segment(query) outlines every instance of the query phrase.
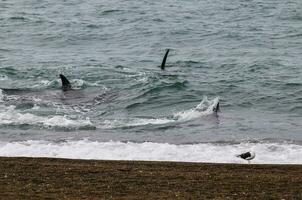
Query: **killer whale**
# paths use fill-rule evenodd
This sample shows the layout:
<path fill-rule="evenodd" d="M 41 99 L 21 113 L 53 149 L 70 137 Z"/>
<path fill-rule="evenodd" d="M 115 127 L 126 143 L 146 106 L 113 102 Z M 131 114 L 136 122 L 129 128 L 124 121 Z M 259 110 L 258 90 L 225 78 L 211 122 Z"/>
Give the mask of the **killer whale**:
<path fill-rule="evenodd" d="M 167 49 L 164 57 L 162 62 L 161 67 L 160 65 L 161 70 L 165 70 L 165 66 L 167 58 L 169 53 L 169 49 Z"/>
<path fill-rule="evenodd" d="M 96 87 L 82 88 L 72 84 L 72 82 L 62 74 L 59 73 L 54 76 L 59 79 L 55 80 L 59 84 L 54 87 L 50 86 L 51 87 L 35 88 L 0 88 L 0 98 L 1 104 L 8 106 L 14 106 L 18 109 L 29 109 L 35 106 L 40 107 L 62 107 L 70 109 L 79 111 L 86 112 L 101 104 L 114 101 L 119 98 L 118 92 L 103 90 Z"/>
<path fill-rule="evenodd" d="M 6 88 L 2 88 L 0 89 L 6 93 L 11 94 L 18 94 L 34 92 L 39 92 L 32 89 L 12 89 Z M 63 91 L 72 90 L 72 87 L 70 82 L 63 74 L 59 74 L 60 80 L 61 78 L 62 87 L 61 87 Z"/>

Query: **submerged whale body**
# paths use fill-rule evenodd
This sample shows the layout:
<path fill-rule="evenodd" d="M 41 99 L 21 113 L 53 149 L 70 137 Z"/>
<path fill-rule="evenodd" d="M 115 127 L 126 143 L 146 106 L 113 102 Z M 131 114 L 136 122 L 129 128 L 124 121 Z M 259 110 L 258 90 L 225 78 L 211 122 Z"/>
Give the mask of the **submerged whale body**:
<path fill-rule="evenodd" d="M 18 89 L 12 88 L 1 88 L 2 97 L 2 101 L 7 105 L 17 105 L 17 107 L 29 107 L 26 105 L 44 105 L 42 106 L 53 104 L 71 105 L 75 105 L 83 107 L 89 107 L 97 105 L 101 103 L 107 102 L 117 98 L 117 95 L 114 93 L 105 92 L 97 88 L 90 88 L 86 90 L 77 89 L 73 89 L 71 82 L 62 74 L 58 74 L 62 85 L 60 90 L 54 89 L 44 89 L 22 88 Z"/>

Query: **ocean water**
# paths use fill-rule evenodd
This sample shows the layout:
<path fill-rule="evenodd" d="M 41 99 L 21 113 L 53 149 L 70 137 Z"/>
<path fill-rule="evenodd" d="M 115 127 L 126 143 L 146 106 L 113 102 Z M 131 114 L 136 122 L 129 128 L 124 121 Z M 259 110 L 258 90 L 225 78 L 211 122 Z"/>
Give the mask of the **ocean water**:
<path fill-rule="evenodd" d="M 251 150 L 257 154 L 252 163 L 302 164 L 302 2 L 298 0 L 283 1 L 279 0 L 194 0 L 140 1 L 136 0 L 88 1 L 72 0 L 68 1 L 0 0 L 0 156 L 27 156 L 123 160 L 154 160 L 233 163 L 246 163 L 234 155 Z M 63 92 L 58 76 L 62 72 L 70 81 L 74 90 Z M 162 71 L 159 67 L 166 50 L 170 49 L 166 70 Z M 217 115 L 211 110 L 219 101 L 221 110 Z"/>

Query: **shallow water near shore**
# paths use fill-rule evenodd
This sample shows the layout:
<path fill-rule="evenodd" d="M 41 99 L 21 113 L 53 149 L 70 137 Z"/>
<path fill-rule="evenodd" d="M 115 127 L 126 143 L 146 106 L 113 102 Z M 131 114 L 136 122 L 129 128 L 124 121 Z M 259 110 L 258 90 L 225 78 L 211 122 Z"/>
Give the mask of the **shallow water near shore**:
<path fill-rule="evenodd" d="M 302 13 L 302 3 L 297 0 L 286 2 L 280 0 L 234 1 L 152 1 L 93 1 L 85 2 L 77 0 L 68 2 L 54 1 L 41 2 L 32 0 L 22 1 L 0 1 L 0 137 L 0 156 L 37 156 L 96 159 L 164 160 L 203 162 L 243 163 L 234 155 L 250 150 L 257 152 L 253 163 L 277 163 L 302 164 L 302 57 Z M 70 80 L 74 90 L 63 93 L 58 76 L 61 72 Z M 159 67 L 166 48 L 170 49 L 166 71 L 161 71 Z M 216 115 L 212 110 L 219 100 L 221 111 Z"/>

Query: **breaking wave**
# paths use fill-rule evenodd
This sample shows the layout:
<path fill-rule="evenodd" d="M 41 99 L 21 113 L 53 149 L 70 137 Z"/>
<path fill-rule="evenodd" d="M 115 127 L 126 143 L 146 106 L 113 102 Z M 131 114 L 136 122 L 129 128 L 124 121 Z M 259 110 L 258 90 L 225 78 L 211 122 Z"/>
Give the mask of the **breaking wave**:
<path fill-rule="evenodd" d="M 30 113 L 21 113 L 16 110 L 15 111 L 15 106 L 10 106 L 1 110 L 0 117 L 0 125 L 3 126 L 21 126 L 26 125 L 31 126 L 35 126 L 47 128 L 54 128 L 73 129 L 92 128 L 94 127 L 92 123 L 89 118 L 83 119 L 72 119 L 67 116 L 62 115 L 46 116 L 38 116 L 34 114 Z M 34 110 L 37 107 L 33 107 Z"/>
<path fill-rule="evenodd" d="M 219 97 L 217 97 L 212 100 L 208 100 L 208 98 L 204 97 L 202 101 L 194 108 L 176 113 L 171 116 L 160 118 L 142 118 L 122 119 L 106 120 L 101 124 L 102 128 L 113 128 L 130 127 L 148 125 L 159 125 L 163 124 L 179 122 L 183 122 L 193 120 L 200 117 L 210 115 L 214 113 L 213 109 L 216 107 L 219 102 Z"/>
<path fill-rule="evenodd" d="M 116 142 L 112 141 L 106 142 L 101 142 L 85 140 L 57 142 L 45 141 L 37 141 L 33 140 L 14 142 L 0 142 L 0 156 L 11 156 L 40 157 L 70 158 L 75 159 L 122 160 L 135 160 L 158 161 L 170 161 L 193 162 L 228 163 L 245 163 L 247 162 L 234 156 L 237 154 L 250 150 L 256 152 L 256 158 L 251 162 L 254 164 L 302 164 L 302 145 L 287 143 L 253 143 L 245 142 L 237 144 L 217 144 L 213 143 L 185 144 L 177 145 L 173 144 L 144 142 L 145 143 L 121 142 Z"/>

